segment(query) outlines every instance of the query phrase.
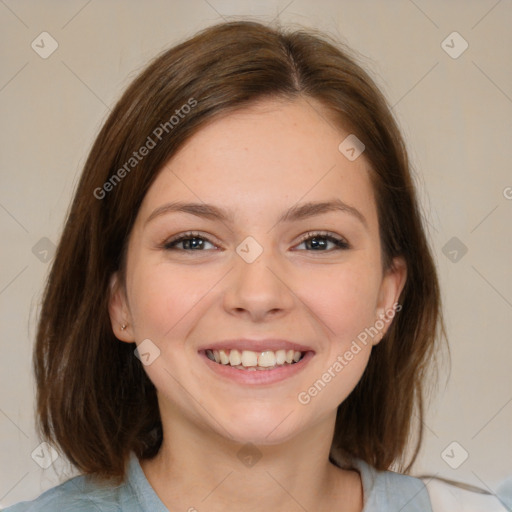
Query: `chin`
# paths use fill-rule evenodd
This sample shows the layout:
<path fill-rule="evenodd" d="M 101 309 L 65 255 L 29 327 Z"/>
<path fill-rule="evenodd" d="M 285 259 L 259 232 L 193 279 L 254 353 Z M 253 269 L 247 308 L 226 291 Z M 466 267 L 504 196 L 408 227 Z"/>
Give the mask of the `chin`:
<path fill-rule="evenodd" d="M 235 412 L 231 411 L 226 414 L 225 419 L 221 423 L 225 429 L 215 429 L 223 436 L 227 435 L 226 430 L 231 436 L 230 440 L 243 444 L 251 443 L 257 445 L 273 445 L 285 442 L 297 435 L 299 430 L 296 421 L 295 414 L 292 407 L 284 408 L 281 406 L 270 407 L 267 405 L 258 407 L 243 407 Z"/>

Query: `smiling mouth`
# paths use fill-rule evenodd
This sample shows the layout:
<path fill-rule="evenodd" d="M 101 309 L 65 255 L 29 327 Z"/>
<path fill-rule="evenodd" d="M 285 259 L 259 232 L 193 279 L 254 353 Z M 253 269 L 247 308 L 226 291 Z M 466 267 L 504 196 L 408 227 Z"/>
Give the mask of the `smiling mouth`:
<path fill-rule="evenodd" d="M 301 360 L 307 352 L 280 349 L 276 351 L 268 350 L 257 352 L 246 350 L 241 351 L 234 349 L 214 350 L 208 349 L 204 352 L 210 360 L 221 365 L 228 366 L 241 370 L 251 371 L 262 370 L 271 370 L 285 366 L 295 364 Z"/>

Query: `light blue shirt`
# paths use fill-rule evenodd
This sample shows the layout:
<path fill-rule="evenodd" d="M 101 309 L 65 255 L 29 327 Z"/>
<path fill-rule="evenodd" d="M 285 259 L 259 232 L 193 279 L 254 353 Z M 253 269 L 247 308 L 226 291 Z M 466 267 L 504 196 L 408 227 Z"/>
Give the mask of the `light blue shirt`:
<path fill-rule="evenodd" d="M 147 480 L 138 460 L 134 453 L 131 453 L 127 472 L 127 479 L 119 486 L 95 484 L 90 478 L 82 475 L 72 478 L 63 483 L 48 490 L 32 501 L 21 502 L 4 510 L 4 512 L 147 512 L 170 512 L 161 501 Z M 427 490 L 423 482 L 416 478 L 389 471 L 378 471 L 363 461 L 356 459 L 352 463 L 361 475 L 364 499 L 363 512 L 433 512 Z M 196 504 L 199 511 L 202 507 Z M 194 504 L 190 503 L 193 511 Z"/>

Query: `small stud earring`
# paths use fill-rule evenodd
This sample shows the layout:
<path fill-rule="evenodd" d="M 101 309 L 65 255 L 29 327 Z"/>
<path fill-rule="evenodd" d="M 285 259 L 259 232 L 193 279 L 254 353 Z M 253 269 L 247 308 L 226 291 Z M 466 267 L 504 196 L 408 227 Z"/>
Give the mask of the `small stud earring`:
<path fill-rule="evenodd" d="M 121 330 L 125 330 L 127 326 L 128 325 L 124 324 L 121 326 Z"/>

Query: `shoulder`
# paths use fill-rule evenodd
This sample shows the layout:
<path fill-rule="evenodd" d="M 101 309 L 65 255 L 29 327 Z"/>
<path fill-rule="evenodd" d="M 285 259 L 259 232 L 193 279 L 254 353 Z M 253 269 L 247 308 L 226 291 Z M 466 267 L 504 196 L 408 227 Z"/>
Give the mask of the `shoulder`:
<path fill-rule="evenodd" d="M 48 490 L 32 501 L 22 502 L 8 508 L 4 512 L 137 512 L 142 510 L 146 512 L 167 512 L 167 510 L 154 491 L 145 477 L 136 455 L 131 451 L 124 480 L 120 485 L 96 480 L 89 476 L 81 475 L 70 479 Z"/>
<path fill-rule="evenodd" d="M 465 489 L 434 479 L 426 482 L 431 500 L 433 512 L 462 512 L 466 511 L 477 512 L 505 512 L 509 509 L 504 505 L 506 501 L 505 493 L 499 497 L 488 494 L 487 495 Z M 510 493 L 510 504 L 512 504 L 512 493 Z"/>
<path fill-rule="evenodd" d="M 360 472 L 363 486 L 364 502 L 364 512 L 380 512 L 400 510 L 402 512 L 432 512 L 431 504 L 428 492 L 425 485 L 420 479 L 391 471 L 380 471 L 361 460 L 356 460 L 351 461 L 352 465 Z"/>
<path fill-rule="evenodd" d="M 85 476 L 76 476 L 48 490 L 32 501 L 26 501 L 18 503 L 4 510 L 4 512 L 66 512 L 70 511 L 77 512 L 111 512 L 118 512 L 122 510 L 121 505 L 124 500 L 124 495 L 128 492 L 125 484 L 117 486 L 98 483 Z"/>

